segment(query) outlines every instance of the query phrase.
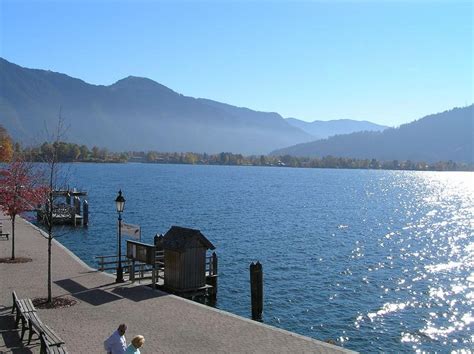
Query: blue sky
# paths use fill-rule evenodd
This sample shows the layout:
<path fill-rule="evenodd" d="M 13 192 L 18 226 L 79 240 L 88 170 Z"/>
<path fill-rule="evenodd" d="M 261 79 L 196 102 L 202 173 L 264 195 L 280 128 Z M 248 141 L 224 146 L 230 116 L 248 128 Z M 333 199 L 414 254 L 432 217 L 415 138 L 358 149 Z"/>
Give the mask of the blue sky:
<path fill-rule="evenodd" d="M 472 2 L 440 1 L 225 1 L 67 1 L 46 1 L 0 0 L 0 56 L 22 66 L 62 72 L 90 83 L 108 85 L 128 75 L 149 77 L 185 95 L 208 98 L 257 110 L 278 112 L 285 117 L 294 117 L 308 121 L 345 118 L 362 119 L 393 126 L 414 120 L 428 114 L 470 104 L 474 101 L 473 82 L 473 21 L 474 11 Z"/>

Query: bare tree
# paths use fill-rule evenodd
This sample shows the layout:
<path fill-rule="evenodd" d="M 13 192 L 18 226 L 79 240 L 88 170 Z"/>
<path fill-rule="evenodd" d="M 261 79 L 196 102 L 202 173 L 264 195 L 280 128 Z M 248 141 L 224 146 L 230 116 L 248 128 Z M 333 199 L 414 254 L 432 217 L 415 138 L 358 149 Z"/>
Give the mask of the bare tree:
<path fill-rule="evenodd" d="M 54 191 L 60 188 L 64 183 L 60 183 L 62 170 L 58 167 L 59 161 L 59 151 L 61 138 L 65 135 L 66 130 L 60 108 L 58 119 L 58 122 L 54 132 L 50 135 L 50 139 L 52 147 L 44 157 L 45 169 L 45 175 L 47 183 L 47 196 L 45 205 L 45 209 L 43 221 L 46 227 L 48 243 L 47 282 L 47 302 L 52 303 L 52 241 L 58 236 L 53 232 L 54 218 L 54 209 L 55 195 Z"/>

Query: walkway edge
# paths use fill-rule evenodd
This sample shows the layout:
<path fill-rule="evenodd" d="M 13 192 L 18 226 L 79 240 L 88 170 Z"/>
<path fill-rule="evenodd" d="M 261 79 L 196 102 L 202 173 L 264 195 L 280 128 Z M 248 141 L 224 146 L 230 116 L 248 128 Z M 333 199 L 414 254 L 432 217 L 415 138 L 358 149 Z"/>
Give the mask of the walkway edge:
<path fill-rule="evenodd" d="M 87 269 L 89 271 L 99 272 L 98 269 L 93 268 L 91 267 L 60 242 L 54 238 L 53 239 L 53 243 L 54 243 L 59 247 L 64 250 L 67 254 L 77 262 L 83 267 Z M 47 239 L 48 239 L 48 234 L 43 230 L 37 226 L 25 219 L 20 217 L 21 220 L 23 221 L 35 230 L 38 231 L 41 236 Z M 101 272 L 106 275 L 112 277 L 114 276 L 105 272 Z"/>

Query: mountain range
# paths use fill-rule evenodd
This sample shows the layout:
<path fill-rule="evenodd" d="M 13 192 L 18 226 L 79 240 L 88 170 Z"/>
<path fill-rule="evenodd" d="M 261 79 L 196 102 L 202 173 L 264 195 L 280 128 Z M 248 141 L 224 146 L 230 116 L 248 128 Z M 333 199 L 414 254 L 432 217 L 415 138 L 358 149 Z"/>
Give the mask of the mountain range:
<path fill-rule="evenodd" d="M 277 113 L 257 111 L 211 100 L 184 96 L 150 79 L 130 76 L 108 86 L 90 84 L 67 75 L 50 71 L 24 68 L 0 58 L 0 125 L 4 126 L 15 140 L 27 146 L 45 142 L 47 126 L 50 132 L 57 126 L 59 111 L 63 117 L 68 128 L 63 140 L 79 144 L 104 147 L 114 151 L 139 151 L 184 152 L 188 151 L 206 153 L 232 152 L 247 155 L 273 154 L 312 157 L 333 156 L 355 158 L 375 158 L 379 160 L 407 160 L 433 162 L 441 160 L 473 163 L 473 105 L 427 116 L 396 128 L 389 128 L 364 121 L 343 120 L 306 122 L 293 118 L 285 119 Z"/>
<path fill-rule="evenodd" d="M 316 120 L 312 122 L 308 122 L 294 118 L 286 118 L 286 121 L 292 125 L 299 128 L 315 137 L 315 140 L 327 138 L 331 136 L 351 133 L 361 131 L 381 131 L 387 128 L 387 126 L 380 125 L 367 121 L 363 121 L 348 119 L 342 119 L 326 121 Z"/>
<path fill-rule="evenodd" d="M 330 155 L 336 157 L 359 158 L 374 158 L 380 160 L 404 160 L 434 162 L 451 160 L 457 162 L 474 163 L 473 155 L 474 125 L 474 104 L 466 107 L 456 108 L 440 113 L 427 116 L 396 128 L 388 128 L 381 132 L 359 132 L 343 135 L 334 136 L 329 138 L 301 144 L 278 150 L 272 152 L 273 155 L 288 155 L 300 157 L 321 157 Z"/>
<path fill-rule="evenodd" d="M 108 86 L 89 84 L 79 79 L 63 74 L 50 71 L 24 68 L 0 58 L 0 122 L 15 140 L 27 145 L 37 144 L 46 140 L 45 126 L 51 131 L 57 125 L 59 110 L 68 127 L 64 140 L 90 146 L 96 145 L 116 151 L 137 150 L 153 150 L 165 152 L 205 152 L 209 153 L 230 152 L 246 154 L 266 154 L 275 149 L 314 140 L 330 133 L 330 127 L 318 131 L 297 126 L 294 120 L 286 120 L 277 113 L 261 112 L 209 100 L 184 96 L 150 79 L 130 76 Z M 351 121 L 349 131 L 365 130 L 368 123 Z M 341 131 L 339 121 L 333 133 Z M 330 126 L 332 122 L 324 122 Z"/>

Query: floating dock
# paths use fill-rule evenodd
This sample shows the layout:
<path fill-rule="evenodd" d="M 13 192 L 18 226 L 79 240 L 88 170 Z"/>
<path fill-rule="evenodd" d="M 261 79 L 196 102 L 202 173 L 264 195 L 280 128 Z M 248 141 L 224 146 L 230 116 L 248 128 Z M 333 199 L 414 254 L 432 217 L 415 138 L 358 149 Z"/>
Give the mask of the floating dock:
<path fill-rule="evenodd" d="M 74 188 L 73 190 L 56 190 L 53 192 L 53 196 L 52 225 L 60 225 L 87 226 L 89 219 L 88 201 L 84 198 L 87 196 L 87 192 L 83 191 L 78 191 Z M 37 213 L 37 221 L 44 225 L 48 225 L 48 216 L 50 211 L 48 204 L 40 206 L 36 211 Z"/>

